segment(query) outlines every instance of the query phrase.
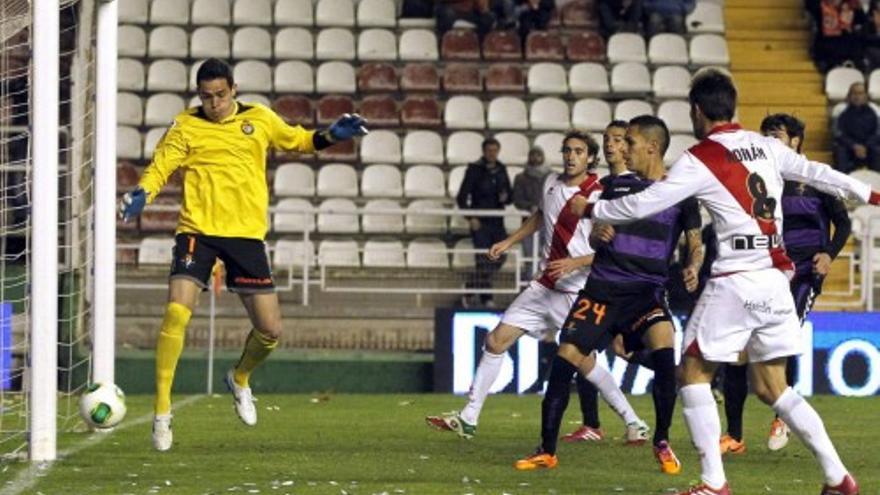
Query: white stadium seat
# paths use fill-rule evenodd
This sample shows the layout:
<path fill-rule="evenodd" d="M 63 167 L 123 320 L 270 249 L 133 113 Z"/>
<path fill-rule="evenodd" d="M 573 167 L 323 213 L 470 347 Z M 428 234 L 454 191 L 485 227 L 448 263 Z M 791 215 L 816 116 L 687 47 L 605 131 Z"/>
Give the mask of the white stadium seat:
<path fill-rule="evenodd" d="M 274 21 L 277 26 L 312 26 L 314 23 L 314 8 L 312 0 L 276 0 L 274 10 Z"/>
<path fill-rule="evenodd" d="M 315 215 L 312 213 L 276 212 L 273 216 L 273 231 L 280 233 L 300 233 L 306 231 L 313 232 L 315 229 Z M 279 200 L 274 209 L 285 209 L 293 211 L 308 211 L 313 208 L 312 204 L 307 200 L 298 198 L 287 198 Z"/>
<path fill-rule="evenodd" d="M 644 115 L 654 115 L 654 110 L 650 103 L 642 100 L 628 99 L 620 102 L 615 106 L 614 115 L 614 119 L 617 120 L 628 121 L 637 116 Z"/>
<path fill-rule="evenodd" d="M 146 159 L 151 159 L 153 155 L 155 148 L 160 140 L 164 135 L 168 127 L 164 126 L 150 129 L 149 130 L 144 137 L 143 142 L 143 157 Z"/>
<path fill-rule="evenodd" d="M 382 213 L 365 213 L 369 211 L 385 210 L 383 211 L 402 209 L 396 201 L 388 199 L 374 199 L 368 201 L 364 207 L 365 212 L 362 217 L 362 229 L 364 233 L 379 233 L 398 234 L 404 232 L 404 217 L 402 213 L 398 215 Z"/>
<path fill-rule="evenodd" d="M 122 92 L 117 93 L 117 125 L 133 126 L 137 127 L 143 124 L 143 100 L 134 93 Z"/>
<path fill-rule="evenodd" d="M 363 263 L 364 267 L 379 268 L 402 268 L 406 265 L 404 248 L 402 242 L 398 240 L 389 240 L 371 239 L 366 241 L 364 248 L 363 259 Z"/>
<path fill-rule="evenodd" d="M 407 29 L 400 35 L 398 49 L 399 56 L 402 61 L 435 61 L 439 59 L 437 39 L 433 31 L 425 29 Z"/>
<path fill-rule="evenodd" d="M 320 167 L 318 171 L 317 182 L 317 192 L 318 196 L 327 197 L 358 197 L 358 179 L 356 170 L 351 165 L 339 164 L 328 164 Z"/>
<path fill-rule="evenodd" d="M 479 159 L 482 154 L 482 144 L 484 137 L 480 134 L 470 131 L 459 131 L 449 135 L 446 145 L 446 162 L 451 165 L 471 163 Z"/>
<path fill-rule="evenodd" d="M 351 30 L 340 28 L 328 28 L 320 31 L 317 36 L 315 52 L 317 60 L 354 60 L 356 55 L 355 40 L 354 35 Z"/>
<path fill-rule="evenodd" d="M 414 200 L 406 207 L 407 213 L 405 223 L 407 233 L 426 234 L 441 234 L 446 232 L 447 228 L 447 217 L 442 215 L 428 214 L 420 214 L 416 212 L 427 210 L 443 210 L 448 209 L 441 201 L 429 199 Z"/>
<path fill-rule="evenodd" d="M 722 5 L 709 1 L 697 1 L 694 9 L 686 18 L 685 22 L 688 33 L 714 33 L 723 34 L 725 30 L 724 15 Z"/>
<path fill-rule="evenodd" d="M 262 104 L 263 106 L 270 107 L 271 103 L 268 98 L 264 94 L 256 93 L 238 93 L 236 99 L 239 101 L 246 104 Z"/>
<path fill-rule="evenodd" d="M 149 97 L 146 101 L 144 116 L 144 124 L 147 126 L 169 126 L 177 115 L 185 109 L 185 103 L 182 97 L 176 94 L 170 93 L 157 93 Z"/>
<path fill-rule="evenodd" d="M 231 19 L 230 4 L 230 0 L 194 0 L 191 11 L 192 13 L 191 20 L 193 25 L 206 25 L 225 26 L 229 25 Z"/>
<path fill-rule="evenodd" d="M 385 27 L 392 28 L 396 26 L 397 10 L 394 0 L 359 0 L 357 8 L 357 22 L 359 27 Z"/>
<path fill-rule="evenodd" d="M 272 6 L 270 0 L 234 0 L 233 9 L 233 24 L 237 26 L 251 25 L 262 26 L 270 26 L 272 23 Z"/>
<path fill-rule="evenodd" d="M 632 62 L 624 62 L 614 66 L 611 75 L 611 87 L 613 92 L 619 94 L 648 93 L 652 90 L 650 74 L 646 65 L 642 63 Z"/>
<path fill-rule="evenodd" d="M 529 69 L 527 79 L 527 85 L 529 93 L 540 94 L 551 94 L 558 95 L 565 94 L 569 91 L 566 71 L 561 64 L 549 62 L 540 62 L 532 65 Z"/>
<path fill-rule="evenodd" d="M 415 165 L 406 170 L 404 178 L 404 195 L 409 198 L 432 198 L 445 197 L 446 188 L 445 179 L 442 171 L 439 167 L 431 165 Z"/>
<path fill-rule="evenodd" d="M 117 158 L 138 160 L 142 158 L 142 148 L 141 133 L 134 127 L 119 125 L 117 128 Z"/>
<path fill-rule="evenodd" d="M 150 7 L 150 24 L 155 25 L 185 25 L 189 23 L 189 2 L 177 0 L 152 0 Z"/>
<path fill-rule="evenodd" d="M 275 37 L 274 48 L 275 58 L 281 60 L 289 59 L 306 60 L 311 60 L 314 56 L 314 41 L 311 32 L 307 29 L 299 27 L 288 27 L 280 30 Z"/>
<path fill-rule="evenodd" d="M 385 130 L 374 130 L 362 138 L 360 149 L 361 160 L 365 163 L 384 163 L 399 164 L 401 161 L 401 145 L 399 137 L 393 131 Z"/>
<path fill-rule="evenodd" d="M 367 197 L 398 198 L 403 196 L 402 178 L 401 173 L 399 168 L 391 165 L 383 164 L 373 164 L 365 167 L 362 174 L 361 181 L 361 193 L 363 197 Z"/>
<path fill-rule="evenodd" d="M 444 110 L 444 121 L 448 129 L 476 129 L 483 130 L 486 126 L 483 104 L 478 98 L 471 96 L 457 95 L 448 99 Z"/>
<path fill-rule="evenodd" d="M 687 101 L 679 100 L 670 100 L 660 104 L 657 110 L 657 116 L 665 122 L 670 133 L 690 133 L 693 129 L 690 117 L 690 106 Z"/>
<path fill-rule="evenodd" d="M 880 101 L 880 68 L 875 69 L 870 73 L 868 81 L 868 93 L 870 99 L 876 101 Z"/>
<path fill-rule="evenodd" d="M 355 93 L 357 88 L 355 70 L 350 63 L 340 61 L 324 62 L 318 67 L 316 79 L 316 91 L 320 93 Z"/>
<path fill-rule="evenodd" d="M 724 66 L 729 65 L 730 61 L 727 44 L 726 40 L 722 36 L 715 34 L 699 34 L 692 38 L 690 44 L 690 57 L 692 65 L 719 65 Z"/>
<path fill-rule="evenodd" d="M 355 26 L 354 6 L 351 0 L 317 0 L 315 14 L 315 21 L 317 26 L 322 27 L 351 27 Z"/>
<path fill-rule="evenodd" d="M 865 82 L 864 76 L 858 69 L 847 67 L 837 67 L 832 69 L 827 73 L 825 81 L 825 92 L 827 97 L 833 101 L 840 101 L 845 99 L 851 85 L 857 82 Z"/>
<path fill-rule="evenodd" d="M 607 71 L 603 65 L 590 62 L 581 62 L 573 65 L 569 72 L 569 86 L 570 90 L 573 95 L 602 95 L 610 92 L 610 89 Z"/>
<path fill-rule="evenodd" d="M 524 101 L 520 98 L 509 96 L 501 96 L 492 99 L 489 103 L 487 121 L 489 129 L 506 129 L 525 130 L 529 128 L 528 115 L 528 111 Z"/>
<path fill-rule="evenodd" d="M 648 56 L 649 62 L 653 65 L 687 65 L 689 62 L 689 55 L 687 43 L 684 37 L 680 35 L 672 33 L 660 33 L 653 36 L 650 40 L 648 48 Z"/>
<path fill-rule="evenodd" d="M 172 260 L 172 254 L 175 243 L 174 237 L 147 237 L 141 240 L 138 250 L 138 264 L 145 265 L 168 265 Z"/>
<path fill-rule="evenodd" d="M 360 267 L 360 257 L 357 242 L 353 240 L 322 240 L 319 245 L 318 252 L 318 260 L 320 265 L 336 267 L 350 267 L 355 268 Z"/>
<path fill-rule="evenodd" d="M 452 258 L 452 268 L 459 269 L 472 270 L 475 265 L 475 253 L 473 252 L 474 248 L 471 238 L 459 239 L 454 246 Z"/>
<path fill-rule="evenodd" d="M 359 60 L 370 61 L 385 60 L 392 61 L 397 59 L 397 39 L 394 33 L 387 29 L 377 29 L 366 29 L 359 34 L 357 45 L 357 57 Z"/>
<path fill-rule="evenodd" d="M 432 268 L 449 269 L 449 262 L 448 249 L 444 243 L 438 239 L 426 238 L 419 238 L 411 241 L 407 248 L 407 266 L 410 268 Z"/>
<path fill-rule="evenodd" d="M 242 92 L 263 92 L 267 93 L 272 91 L 272 72 L 270 66 L 265 62 L 253 60 L 246 60 L 236 63 L 233 70 L 235 83 L 238 85 L 238 90 Z"/>
<path fill-rule="evenodd" d="M 499 160 L 507 166 L 516 165 L 524 165 L 527 161 L 527 157 L 529 150 L 529 143 L 528 139 L 524 134 L 516 132 L 500 132 L 493 137 L 500 143 Z"/>
<path fill-rule="evenodd" d="M 193 58 L 202 59 L 214 57 L 224 59 L 229 58 L 230 54 L 230 40 L 227 30 L 216 26 L 206 26 L 194 30 L 190 39 L 190 56 Z"/>
<path fill-rule="evenodd" d="M 145 56 L 147 51 L 147 37 L 143 28 L 138 26 L 128 25 L 120 25 L 118 28 L 118 39 L 117 56 L 122 57 L 135 57 L 140 58 Z"/>
<path fill-rule="evenodd" d="M 645 38 L 639 34 L 631 33 L 615 33 L 608 39 L 607 48 L 607 57 L 610 64 L 617 64 L 623 62 L 630 62 L 647 63 L 647 56 L 645 42 Z"/>
<path fill-rule="evenodd" d="M 532 102 L 530 109 L 529 123 L 532 130 L 555 130 L 564 131 L 571 127 L 570 118 L 570 110 L 568 105 L 564 100 L 554 97 L 543 97 Z"/>
<path fill-rule="evenodd" d="M 654 72 L 652 86 L 655 97 L 659 99 L 672 98 L 687 98 L 690 86 L 691 74 L 686 68 L 678 66 L 664 66 L 659 68 Z"/>
<path fill-rule="evenodd" d="M 414 164 L 418 163 L 427 164 L 440 164 L 444 163 L 444 159 L 443 142 L 441 137 L 437 132 L 422 130 L 408 132 L 404 137 L 403 148 L 403 162 L 407 164 Z"/>
<path fill-rule="evenodd" d="M 610 104 L 605 100 L 590 98 L 578 100 L 572 107 L 572 115 L 571 120 L 574 127 L 590 131 L 603 131 L 607 125 L 612 119 L 612 112 Z"/>
<path fill-rule="evenodd" d="M 561 151 L 564 134 L 557 132 L 547 132 L 538 135 L 535 139 L 533 145 L 543 149 L 545 157 L 545 163 L 551 166 L 561 166 L 563 162 L 562 161 Z"/>
<path fill-rule="evenodd" d="M 117 62 L 117 86 L 118 90 L 139 91 L 143 91 L 145 84 L 145 72 L 143 64 L 136 60 L 125 58 L 120 58 Z"/>
<path fill-rule="evenodd" d="M 143 25 L 147 23 L 148 19 L 148 0 L 119 0 L 118 5 L 118 21 L 120 24 L 127 23 Z"/>
<path fill-rule="evenodd" d="M 155 92 L 159 91 L 180 92 L 186 91 L 187 85 L 187 73 L 186 68 L 182 62 L 178 60 L 166 59 L 160 59 L 152 62 L 148 68 L 146 90 Z"/>
<path fill-rule="evenodd" d="M 311 65 L 305 62 L 297 60 L 290 60 L 279 63 L 275 68 L 274 77 L 274 87 L 276 92 L 283 93 L 312 93 L 315 88 L 313 71 Z"/>
<path fill-rule="evenodd" d="M 450 198 L 456 198 L 468 166 L 464 165 L 459 165 L 461 166 L 456 166 L 451 169 L 448 175 L 447 193 Z"/>
<path fill-rule="evenodd" d="M 279 197 L 292 196 L 310 197 L 315 195 L 315 175 L 314 171 L 310 166 L 300 163 L 286 163 L 278 166 L 274 176 L 274 194 Z"/>
<path fill-rule="evenodd" d="M 308 266 L 313 267 L 317 265 L 317 257 L 314 250 L 314 244 L 310 241 L 281 239 L 277 241 L 274 247 L 273 258 L 273 266 L 275 270 L 291 270 L 295 271 L 302 270 L 303 266 Z"/>
<path fill-rule="evenodd" d="M 268 60 L 272 58 L 272 40 L 269 30 L 260 27 L 251 26 L 240 28 L 236 30 L 233 36 L 232 49 L 232 56 L 236 59 L 253 59 Z"/>
<path fill-rule="evenodd" d="M 686 134 L 673 134 L 670 139 L 670 144 L 664 157 L 664 161 L 667 166 L 671 166 L 687 150 L 698 142 L 692 135 Z"/>
<path fill-rule="evenodd" d="M 322 233 L 355 233 L 359 232 L 359 223 L 354 202 L 349 199 L 343 198 L 331 198 L 323 201 L 319 206 L 318 223 L 318 231 Z"/>

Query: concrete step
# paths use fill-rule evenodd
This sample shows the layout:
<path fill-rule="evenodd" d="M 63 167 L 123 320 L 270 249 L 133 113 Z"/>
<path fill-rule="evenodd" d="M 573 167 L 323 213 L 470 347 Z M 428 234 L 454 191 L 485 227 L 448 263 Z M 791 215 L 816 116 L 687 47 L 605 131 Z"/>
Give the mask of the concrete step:
<path fill-rule="evenodd" d="M 792 62 L 808 62 L 812 60 L 807 51 L 798 48 L 794 49 L 763 51 L 755 51 L 749 48 L 733 47 L 729 47 L 729 52 L 731 61 L 750 60 L 757 58 L 765 62 L 775 62 L 781 64 Z"/>
<path fill-rule="evenodd" d="M 809 50 L 809 43 L 808 39 L 790 39 L 774 40 L 770 39 L 750 40 L 728 39 L 728 46 L 729 50 L 746 50 L 753 54 L 772 52 L 784 50 L 802 50 L 806 52 Z"/>
<path fill-rule="evenodd" d="M 774 6 L 765 6 L 760 8 L 750 7 L 737 7 L 727 6 L 725 10 L 725 26 L 726 32 L 735 32 L 739 30 L 766 30 L 770 31 L 803 30 L 809 29 L 809 23 L 806 13 L 803 8 L 774 8 Z"/>
<path fill-rule="evenodd" d="M 794 72 L 778 72 L 756 71 L 737 71 L 736 76 L 736 82 L 740 84 L 745 81 L 766 83 L 787 84 L 791 82 L 808 83 L 816 84 L 820 89 L 824 87 L 824 77 L 814 69 L 808 71 Z"/>
<path fill-rule="evenodd" d="M 746 105 L 762 104 L 765 105 L 788 105 L 792 106 L 803 105 L 809 105 L 816 106 L 828 103 L 824 94 L 814 94 L 791 91 L 784 88 L 777 87 L 772 89 L 768 88 L 757 91 L 739 91 L 739 103 Z"/>
<path fill-rule="evenodd" d="M 809 43 L 809 31 L 802 29 L 793 29 L 789 30 L 781 29 L 760 29 L 757 27 L 745 26 L 732 31 L 728 25 L 725 37 L 729 43 L 735 41 L 759 41 L 763 42 L 770 41 L 797 41 Z"/>
<path fill-rule="evenodd" d="M 774 8 L 797 9 L 803 9 L 803 0 L 773 0 L 769 2 L 766 0 L 725 0 L 724 5 L 728 8 L 744 9 L 747 8 Z"/>
<path fill-rule="evenodd" d="M 731 59 L 731 70 L 736 72 L 743 71 L 760 71 L 786 73 L 796 73 L 812 71 L 816 70 L 812 61 L 807 61 L 803 60 L 797 61 L 790 61 L 783 63 L 776 61 L 757 58 L 753 59 Z"/>

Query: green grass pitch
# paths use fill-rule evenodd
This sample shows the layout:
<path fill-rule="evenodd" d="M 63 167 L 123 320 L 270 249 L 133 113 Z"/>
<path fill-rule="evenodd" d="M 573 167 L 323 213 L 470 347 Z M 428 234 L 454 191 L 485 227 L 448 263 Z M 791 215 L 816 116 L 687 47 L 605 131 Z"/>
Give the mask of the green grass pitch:
<path fill-rule="evenodd" d="M 286 494 L 384 495 L 475 494 L 663 494 L 686 488 L 698 475 L 698 463 L 677 407 L 672 433 L 672 444 L 685 466 L 680 476 L 661 475 L 648 446 L 626 447 L 619 443 L 623 427 L 610 410 L 602 404 L 600 412 L 608 438 L 600 444 L 560 444 L 558 469 L 548 471 L 516 472 L 511 465 L 517 458 L 532 451 L 539 441 L 540 396 L 492 396 L 487 402 L 475 439 L 468 441 L 426 427 L 423 416 L 458 408 L 464 403 L 460 396 L 427 395 L 333 395 L 319 398 L 307 395 L 259 395 L 259 425 L 251 429 L 242 425 L 233 412 L 229 395 L 204 397 L 177 409 L 174 421 L 175 445 L 168 453 L 154 453 L 150 445 L 149 396 L 128 397 L 129 412 L 123 427 L 110 434 L 71 433 L 60 436 L 59 451 L 67 454 L 47 469 L 28 470 L 25 463 L 0 464 L 0 494 Z M 752 396 L 747 403 L 745 432 L 749 452 L 724 461 L 735 494 L 818 495 L 822 476 L 812 456 L 796 438 L 781 452 L 768 452 L 764 439 L 773 413 Z M 845 463 L 860 481 L 863 495 L 880 495 L 880 463 L 875 450 L 880 446 L 880 434 L 876 427 L 880 405 L 877 398 L 854 399 L 819 397 L 810 400 L 821 413 Z M 631 398 L 638 413 L 651 424 L 654 420 L 650 396 Z M 580 417 L 574 393 L 562 433 L 572 430 Z"/>

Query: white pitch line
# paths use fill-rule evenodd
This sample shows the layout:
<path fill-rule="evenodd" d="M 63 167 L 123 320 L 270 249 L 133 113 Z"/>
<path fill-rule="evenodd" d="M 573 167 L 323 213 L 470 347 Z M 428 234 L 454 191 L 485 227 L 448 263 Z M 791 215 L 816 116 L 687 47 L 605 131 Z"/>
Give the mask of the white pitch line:
<path fill-rule="evenodd" d="M 37 483 L 39 479 L 48 475 L 55 462 L 31 463 L 26 469 L 22 470 L 10 484 L 6 484 L 0 491 L 0 495 L 18 495 L 31 488 Z M 108 433 L 94 433 L 83 440 L 67 449 L 60 451 L 57 456 L 59 460 L 76 454 L 85 449 L 95 446 L 112 437 L 113 432 Z M 153 413 L 149 413 L 129 421 L 123 421 L 122 425 L 115 428 L 114 432 L 147 423 L 153 419 Z M 175 404 L 175 409 L 179 409 L 191 404 L 205 397 L 205 395 L 189 396 Z"/>

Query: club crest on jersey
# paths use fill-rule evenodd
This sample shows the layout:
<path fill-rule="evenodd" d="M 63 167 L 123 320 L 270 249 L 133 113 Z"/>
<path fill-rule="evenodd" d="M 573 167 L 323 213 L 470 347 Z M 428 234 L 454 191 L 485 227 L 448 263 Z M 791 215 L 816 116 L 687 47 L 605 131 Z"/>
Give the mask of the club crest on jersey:
<path fill-rule="evenodd" d="M 249 120 L 244 120 L 242 123 L 241 128 L 242 132 L 246 135 L 250 135 L 254 133 L 254 128 L 252 124 L 251 124 Z"/>
<path fill-rule="evenodd" d="M 726 158 L 728 162 L 739 162 L 752 161 L 761 159 L 766 160 L 767 158 L 763 148 L 752 146 L 749 148 L 735 148 L 726 152 Z"/>

